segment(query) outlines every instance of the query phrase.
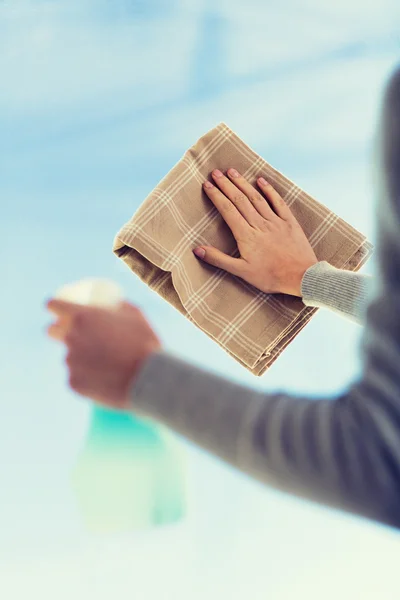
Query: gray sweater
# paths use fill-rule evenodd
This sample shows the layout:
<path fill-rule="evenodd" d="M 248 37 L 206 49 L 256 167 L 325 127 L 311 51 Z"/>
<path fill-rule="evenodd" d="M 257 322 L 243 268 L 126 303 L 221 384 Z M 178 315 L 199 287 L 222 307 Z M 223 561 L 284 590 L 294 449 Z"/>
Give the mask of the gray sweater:
<path fill-rule="evenodd" d="M 302 282 L 303 302 L 308 305 L 330 308 L 359 322 L 365 320 L 362 345 L 363 366 L 361 375 L 347 390 L 333 398 L 303 397 L 279 393 L 269 394 L 240 385 L 188 363 L 164 351 L 153 354 L 148 358 L 131 388 L 132 411 L 159 421 L 220 458 L 269 485 L 303 497 L 364 516 L 400 528 L 400 184 L 400 69 L 392 78 L 386 90 L 378 139 L 380 180 L 378 185 L 377 230 L 378 276 L 375 295 L 369 299 L 369 276 L 338 270 L 324 262 L 316 264 L 306 272 Z"/>

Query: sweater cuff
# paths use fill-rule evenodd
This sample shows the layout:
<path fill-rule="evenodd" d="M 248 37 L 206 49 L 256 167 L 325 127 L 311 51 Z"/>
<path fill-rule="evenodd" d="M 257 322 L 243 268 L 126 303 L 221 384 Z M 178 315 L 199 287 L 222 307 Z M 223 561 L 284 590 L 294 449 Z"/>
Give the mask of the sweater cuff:
<path fill-rule="evenodd" d="M 339 269 L 333 266 L 326 261 L 320 261 L 309 268 L 304 274 L 301 286 L 301 291 L 303 303 L 307 306 L 327 308 L 346 316 L 358 322 L 362 319 L 365 308 L 368 302 L 368 294 L 371 280 L 370 276 L 361 274 L 343 269 Z"/>

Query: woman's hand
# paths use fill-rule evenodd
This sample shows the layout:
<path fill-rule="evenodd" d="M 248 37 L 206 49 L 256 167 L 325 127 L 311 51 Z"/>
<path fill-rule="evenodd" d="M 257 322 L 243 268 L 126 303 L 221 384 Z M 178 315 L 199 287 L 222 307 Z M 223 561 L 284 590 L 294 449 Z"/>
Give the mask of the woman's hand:
<path fill-rule="evenodd" d="M 69 385 L 75 391 L 111 408 L 126 410 L 129 406 L 129 392 L 132 382 L 149 356 L 161 348 L 161 343 L 140 309 L 133 305 L 125 302 L 114 310 L 90 306 L 84 306 L 54 299 L 47 303 L 47 308 L 58 318 L 48 329 L 48 335 L 54 339 L 65 343 L 68 351 L 66 358 L 69 374 Z"/>
<path fill-rule="evenodd" d="M 226 177 L 218 170 L 213 171 L 212 176 L 216 186 L 209 182 L 204 183 L 204 190 L 230 228 L 237 242 L 241 258 L 234 258 L 213 247 L 201 246 L 193 250 L 196 255 L 204 261 L 239 277 L 266 293 L 283 293 L 301 297 L 301 284 L 305 271 L 318 260 L 300 225 L 284 201 L 268 182 L 261 178 L 257 182 L 265 197 L 233 169 L 229 169 Z"/>

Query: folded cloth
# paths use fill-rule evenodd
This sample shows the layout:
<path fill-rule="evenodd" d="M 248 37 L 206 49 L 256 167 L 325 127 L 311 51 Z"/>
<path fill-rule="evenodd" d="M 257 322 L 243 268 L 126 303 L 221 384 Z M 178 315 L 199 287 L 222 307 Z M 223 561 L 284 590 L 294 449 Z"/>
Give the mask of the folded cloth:
<path fill-rule="evenodd" d="M 271 366 L 284 349 L 310 320 L 319 308 L 306 307 L 300 298 L 282 294 L 270 294 L 262 292 L 237 277 L 198 260 L 191 251 L 198 245 L 211 245 L 235 257 L 239 256 L 236 242 L 231 231 L 203 190 L 202 185 L 214 168 L 224 171 L 233 166 L 254 186 L 258 176 L 264 176 L 284 199 L 301 225 L 319 260 L 324 260 L 336 267 L 356 271 L 365 263 L 371 254 L 373 246 L 363 235 L 323 205 L 315 200 L 269 164 L 240 139 L 226 124 L 221 123 L 203 136 L 190 148 L 148 196 L 130 220 L 124 225 L 115 238 L 113 250 L 138 277 L 220 345 L 227 352 L 255 375 L 260 376 Z"/>

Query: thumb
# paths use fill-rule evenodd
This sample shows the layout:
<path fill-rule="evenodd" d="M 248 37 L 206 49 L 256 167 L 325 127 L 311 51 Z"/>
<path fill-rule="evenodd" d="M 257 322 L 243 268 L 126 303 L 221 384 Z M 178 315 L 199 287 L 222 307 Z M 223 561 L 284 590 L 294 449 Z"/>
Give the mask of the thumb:
<path fill-rule="evenodd" d="M 118 305 L 118 307 L 122 310 L 126 312 L 136 312 L 140 311 L 140 307 L 126 300 L 122 300 Z"/>
<path fill-rule="evenodd" d="M 195 255 L 205 262 L 235 275 L 241 276 L 243 264 L 244 263 L 243 259 L 234 258 L 211 246 L 201 246 L 194 249 L 193 251 Z"/>

